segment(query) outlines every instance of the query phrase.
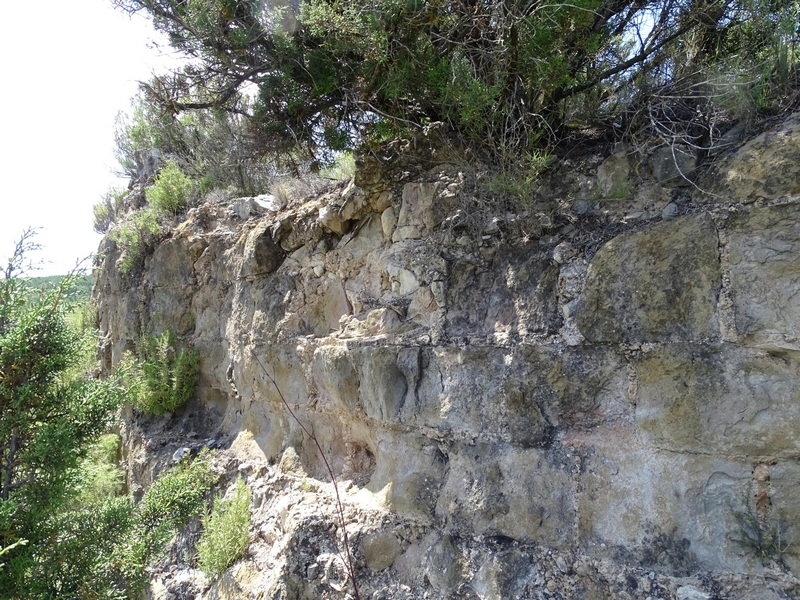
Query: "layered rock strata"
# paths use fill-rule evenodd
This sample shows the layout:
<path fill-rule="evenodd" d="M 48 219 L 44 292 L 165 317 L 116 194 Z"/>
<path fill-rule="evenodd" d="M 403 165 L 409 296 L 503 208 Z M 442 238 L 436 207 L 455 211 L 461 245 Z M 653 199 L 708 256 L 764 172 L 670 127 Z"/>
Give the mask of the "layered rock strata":
<path fill-rule="evenodd" d="M 695 202 L 670 220 L 642 218 L 603 228 L 576 214 L 548 223 L 548 215 L 499 214 L 478 228 L 458 220 L 471 204 L 470 175 L 452 164 L 419 171 L 368 166 L 349 184 L 298 205 L 243 215 L 225 204 L 201 204 L 155 248 L 141 272 L 122 276 L 115 267 L 120 251 L 106 239 L 96 287 L 107 369 L 114 365 L 138 335 L 171 329 L 200 351 L 202 372 L 199 395 L 181 414 L 161 421 L 128 415 L 126 439 L 132 488 L 145 486 L 176 447 L 217 445 L 220 473 L 242 472 L 256 493 L 250 555 L 214 584 L 195 577 L 190 558 L 155 579 L 153 595 L 178 598 L 180 587 L 211 597 L 344 598 L 347 586 L 329 529 L 337 528 L 330 481 L 319 454 L 288 414 L 271 379 L 306 426 L 315 432 L 339 481 L 364 598 L 797 598 L 800 549 L 790 525 L 800 523 L 800 203 L 793 195 Z M 772 530 L 783 536 L 771 557 L 759 558 Z M 755 540 L 742 524 L 750 517 L 764 538 Z"/>

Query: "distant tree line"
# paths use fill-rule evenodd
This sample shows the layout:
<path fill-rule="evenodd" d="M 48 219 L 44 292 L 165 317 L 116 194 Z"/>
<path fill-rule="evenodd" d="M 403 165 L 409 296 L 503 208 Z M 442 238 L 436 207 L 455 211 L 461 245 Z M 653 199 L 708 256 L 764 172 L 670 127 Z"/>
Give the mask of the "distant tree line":
<path fill-rule="evenodd" d="M 91 297 L 92 288 L 94 284 L 94 279 L 92 275 L 81 274 L 71 275 L 70 284 L 70 293 L 73 298 L 80 301 L 87 300 Z M 65 276 L 49 276 L 31 277 L 27 278 L 25 283 L 30 290 L 42 292 L 49 292 L 59 288 L 64 281 Z"/>

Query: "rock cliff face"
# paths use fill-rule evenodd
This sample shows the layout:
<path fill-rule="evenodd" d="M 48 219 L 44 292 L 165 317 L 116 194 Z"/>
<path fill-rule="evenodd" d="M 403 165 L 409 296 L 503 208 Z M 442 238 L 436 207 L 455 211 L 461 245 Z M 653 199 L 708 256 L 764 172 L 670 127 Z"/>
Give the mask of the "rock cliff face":
<path fill-rule="evenodd" d="M 178 447 L 216 445 L 219 472 L 242 473 L 255 493 L 250 554 L 215 583 L 204 580 L 186 553 L 175 553 L 155 572 L 152 595 L 159 598 L 344 598 L 348 588 L 338 552 L 333 490 L 321 456 L 288 414 L 260 361 L 303 423 L 319 438 L 339 482 L 362 598 L 791 598 L 799 596 L 800 540 L 800 484 L 800 202 L 797 198 L 800 130 L 791 118 L 778 131 L 758 137 L 718 163 L 716 171 L 671 204 L 667 184 L 634 178 L 633 158 L 617 154 L 585 173 L 572 173 L 569 185 L 590 190 L 576 200 L 553 190 L 547 209 L 488 214 L 479 227 L 469 218 L 475 174 L 451 164 L 420 168 L 410 159 L 364 160 L 354 182 L 276 212 L 250 201 L 200 205 L 157 246 L 141 272 L 123 277 L 115 267 L 120 251 L 106 239 L 96 288 L 107 369 L 141 332 L 158 333 L 169 327 L 201 352 L 202 374 L 199 395 L 182 413 L 157 420 L 127 413 L 125 439 L 131 487 L 141 490 Z M 602 200 L 627 180 L 634 189 L 628 198 Z"/>

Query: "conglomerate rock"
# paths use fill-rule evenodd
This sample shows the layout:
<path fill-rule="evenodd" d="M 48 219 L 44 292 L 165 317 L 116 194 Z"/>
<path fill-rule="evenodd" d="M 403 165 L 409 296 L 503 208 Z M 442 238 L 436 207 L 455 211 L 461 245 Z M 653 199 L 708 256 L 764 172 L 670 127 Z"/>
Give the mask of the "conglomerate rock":
<path fill-rule="evenodd" d="M 157 598 L 353 598 L 341 552 L 342 527 L 347 527 L 361 598 L 742 598 L 797 598 L 800 548 L 791 525 L 800 522 L 800 357 L 797 353 L 800 327 L 800 209 L 793 198 L 749 204 L 700 203 L 675 218 L 600 219 L 590 214 L 499 213 L 477 228 L 456 219 L 473 194 L 462 167 L 447 164 L 425 171 L 403 163 L 397 172 L 368 160 L 353 184 L 278 211 L 244 215 L 225 204 L 200 205 L 158 245 L 140 272 L 122 275 L 114 269 L 120 250 L 106 238 L 96 284 L 106 369 L 117 363 L 139 334 L 171 329 L 199 351 L 202 371 L 198 397 L 178 414 L 157 419 L 126 412 L 125 457 L 132 489 L 142 491 L 178 448 L 212 445 L 225 486 L 240 472 L 254 492 L 249 554 L 213 583 L 196 570 L 189 550 L 155 566 L 151 595 Z M 342 517 L 323 458 L 287 410 L 284 400 L 317 438 L 338 480 Z M 780 173 L 758 193 L 790 190 Z M 743 515 L 759 525 L 758 535 L 743 530 Z M 191 535 L 173 542 L 188 547 Z"/>

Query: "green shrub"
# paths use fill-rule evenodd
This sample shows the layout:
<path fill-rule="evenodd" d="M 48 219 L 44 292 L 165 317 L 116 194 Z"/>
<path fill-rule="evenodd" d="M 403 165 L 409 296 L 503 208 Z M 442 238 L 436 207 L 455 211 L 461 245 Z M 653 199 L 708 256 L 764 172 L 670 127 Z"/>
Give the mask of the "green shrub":
<path fill-rule="evenodd" d="M 70 305 L 70 311 L 67 315 L 67 319 L 70 326 L 77 332 L 81 334 L 91 333 L 96 335 L 97 327 L 97 311 L 95 306 L 89 298 L 75 302 Z"/>
<path fill-rule="evenodd" d="M 109 230 L 111 226 L 121 218 L 124 212 L 124 199 L 128 191 L 117 188 L 110 188 L 104 195 L 100 203 L 93 205 L 93 211 L 94 217 L 93 228 L 97 233 L 104 234 Z"/>
<path fill-rule="evenodd" d="M 274 168 L 275 157 L 252 151 L 250 141 L 252 128 L 248 115 L 252 110 L 252 100 L 248 95 L 240 94 L 230 100 L 229 106 L 236 108 L 230 113 L 216 109 L 193 111 L 177 115 L 164 111 L 146 94 L 139 93 L 132 101 L 131 110 L 118 115 L 115 126 L 116 156 L 123 170 L 133 176 L 137 174 L 137 154 L 157 149 L 162 154 L 180 157 L 181 168 L 197 182 L 198 192 L 201 196 L 215 189 L 234 189 L 236 194 L 253 196 L 265 192 Z"/>
<path fill-rule="evenodd" d="M 131 99 L 131 110 L 127 112 L 121 112 L 117 114 L 114 126 L 115 148 L 114 152 L 117 159 L 124 172 L 129 175 L 134 176 L 137 171 L 137 152 L 156 148 L 169 152 L 179 145 L 180 140 L 176 133 L 176 119 L 171 115 L 157 110 L 149 103 L 145 102 L 140 94 Z"/>
<path fill-rule="evenodd" d="M 184 173 L 176 162 L 169 160 L 156 177 L 155 183 L 145 190 L 146 200 L 158 212 L 176 215 L 186 210 L 189 196 L 193 190 L 194 185 L 190 177 Z"/>
<path fill-rule="evenodd" d="M 172 412 L 187 402 L 195 392 L 199 377 L 199 356 L 196 350 L 190 349 L 175 350 L 175 335 L 168 329 L 160 337 L 145 336 L 140 339 L 138 345 L 139 362 L 138 367 L 138 381 L 134 387 L 137 388 L 135 404 L 137 408 L 156 415 Z"/>
<path fill-rule="evenodd" d="M 249 533 L 251 492 L 243 480 L 239 477 L 232 497 L 225 499 L 220 495 L 216 497 L 212 512 L 203 518 L 204 531 L 197 545 L 199 560 L 199 567 L 210 577 L 215 577 L 223 572 L 246 552 L 249 542 Z"/>
<path fill-rule="evenodd" d="M 65 307 L 68 311 L 65 316 L 68 325 L 72 331 L 76 345 L 75 362 L 62 374 L 65 380 L 90 376 L 97 364 L 97 322 L 96 309 L 90 300 L 76 301 L 69 299 L 65 303 Z"/>
<path fill-rule="evenodd" d="M 99 503 L 80 506 L 55 515 L 47 525 L 58 532 L 58 541 L 38 554 L 24 598 L 120 598 L 122 583 L 114 577 L 114 570 L 111 566 L 116 546 L 130 533 L 133 522 L 132 499 L 125 497 L 115 497 Z"/>
<path fill-rule="evenodd" d="M 493 175 L 483 183 L 484 190 L 490 194 L 509 198 L 513 203 L 529 209 L 539 180 L 548 167 L 551 161 L 551 156 L 546 152 L 537 150 L 527 154 L 525 159 L 512 164 L 508 164 L 504 170 Z"/>
<path fill-rule="evenodd" d="M 133 214 L 129 220 L 112 230 L 110 237 L 121 248 L 121 258 L 119 262 L 119 268 L 122 273 L 129 273 L 142 263 L 149 249 L 153 247 L 155 241 L 161 230 L 155 210 L 151 208 L 138 211 Z"/>
<path fill-rule="evenodd" d="M 109 563 L 109 571 L 105 576 L 122 582 L 129 598 L 140 598 L 148 582 L 146 568 L 162 553 L 166 545 L 180 527 L 185 526 L 189 519 L 202 513 L 205 506 L 205 496 L 217 479 L 211 469 L 211 454 L 205 448 L 195 460 L 184 461 L 160 475 L 147 490 L 133 512 L 133 522 L 126 535 L 120 540 Z"/>
<path fill-rule="evenodd" d="M 319 172 L 322 178 L 338 182 L 347 180 L 353 178 L 356 170 L 354 154 L 349 151 L 340 153 L 334 160 L 333 164 Z"/>
<path fill-rule="evenodd" d="M 791 532 L 793 525 L 783 517 L 769 519 L 765 522 L 760 521 L 757 509 L 750 500 L 753 494 L 749 492 L 743 497 L 743 509 L 732 511 L 738 527 L 738 537 L 733 539 L 739 546 L 752 553 L 765 566 L 772 561 L 781 562 L 786 551 L 791 547 L 795 537 Z"/>
<path fill-rule="evenodd" d="M 200 196 L 204 196 L 215 189 L 218 185 L 218 183 L 210 173 L 205 173 L 198 181 L 198 193 Z"/>
<path fill-rule="evenodd" d="M 174 529 L 184 526 L 192 516 L 199 514 L 204 506 L 205 494 L 217 479 L 210 467 L 211 454 L 205 449 L 198 457 L 193 460 L 182 462 L 160 475 L 146 491 L 136 510 L 137 522 L 146 531 L 153 531 L 165 524 Z"/>

